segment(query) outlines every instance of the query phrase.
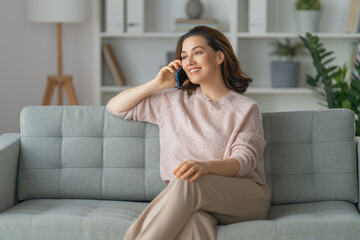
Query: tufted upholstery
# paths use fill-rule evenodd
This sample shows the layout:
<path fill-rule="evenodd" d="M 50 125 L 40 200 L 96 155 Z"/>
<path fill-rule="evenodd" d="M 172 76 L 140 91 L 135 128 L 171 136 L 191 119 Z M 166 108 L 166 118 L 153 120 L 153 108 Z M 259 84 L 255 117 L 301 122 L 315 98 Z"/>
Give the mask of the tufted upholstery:
<path fill-rule="evenodd" d="M 130 225 L 145 208 L 148 203 L 92 200 L 44 199 L 26 201 L 7 211 L 0 214 L 0 236 L 17 236 L 9 239 L 28 239 L 32 240 L 47 239 L 121 239 Z M 359 239 L 360 233 L 360 218 L 355 205 L 348 202 L 336 201 L 318 202 L 301 204 L 281 205 L 272 207 L 267 220 L 253 221 L 217 226 L 217 239 L 228 240 L 246 239 L 257 240 L 276 240 L 299 239 L 303 240 L 312 239 L 320 240 Z"/>
<path fill-rule="evenodd" d="M 34 106 L 24 108 L 21 114 L 21 156 L 19 176 L 19 189 L 18 196 L 20 200 L 39 198 L 73 198 L 119 200 L 151 200 L 167 185 L 161 181 L 159 173 L 159 149 L 158 130 L 157 126 L 148 123 L 127 121 L 116 118 L 106 112 L 104 107 L 92 107 L 82 106 L 64 107 L 52 106 L 46 107 Z"/>
<path fill-rule="evenodd" d="M 132 200 L 141 201 L 152 200 L 165 186 L 159 175 L 159 151 L 158 126 L 149 123 L 128 121 L 114 117 L 105 111 L 104 107 L 77 106 L 73 107 L 26 107 L 21 113 L 21 156 L 19 184 L 19 200 L 38 198 L 83 198 L 115 200 Z M 315 111 L 287 113 L 263 113 L 264 136 L 267 144 L 264 154 L 267 180 L 272 190 L 272 204 L 307 202 L 325 200 L 344 200 L 354 202 L 358 201 L 355 142 L 354 137 L 354 114 L 348 110 L 335 110 L 331 111 Z M 342 124 L 333 124 L 335 121 Z"/>
<path fill-rule="evenodd" d="M 31 239 L 35 240 L 44 239 L 120 239 L 125 234 L 126 230 L 139 214 L 144 210 L 148 203 L 98 200 L 62 199 L 42 199 L 38 200 L 29 200 L 21 203 L 11 209 L 0 214 L 0 240 L 2 236 L 17 236 L 13 239 Z"/>
<path fill-rule="evenodd" d="M 267 143 L 264 154 L 267 181 L 272 190 L 272 204 L 295 203 L 332 200 L 342 200 L 354 202 L 355 204 L 358 200 L 356 146 L 354 135 L 355 131 L 354 122 L 354 115 L 352 111 L 343 109 L 335 109 L 322 111 L 263 113 L 263 120 L 265 139 Z"/>

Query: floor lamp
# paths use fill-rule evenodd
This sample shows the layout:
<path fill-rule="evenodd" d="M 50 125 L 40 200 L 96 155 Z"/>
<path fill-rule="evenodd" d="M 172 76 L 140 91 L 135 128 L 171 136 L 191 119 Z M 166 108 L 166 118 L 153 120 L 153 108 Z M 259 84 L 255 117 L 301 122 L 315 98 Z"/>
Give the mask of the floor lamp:
<path fill-rule="evenodd" d="M 84 22 L 88 20 L 89 16 L 90 0 L 27 0 L 28 8 L 28 17 L 29 21 L 36 22 L 57 23 L 57 46 L 58 60 L 57 58 L 58 71 L 57 75 L 49 76 L 47 78 L 47 85 L 42 104 L 45 105 L 50 105 L 52 97 L 55 87 L 58 87 L 58 105 L 63 105 L 62 91 L 64 86 L 65 88 L 70 106 L 78 104 L 74 88 L 72 82 L 72 76 L 67 75 L 63 75 L 62 56 L 62 23 Z"/>

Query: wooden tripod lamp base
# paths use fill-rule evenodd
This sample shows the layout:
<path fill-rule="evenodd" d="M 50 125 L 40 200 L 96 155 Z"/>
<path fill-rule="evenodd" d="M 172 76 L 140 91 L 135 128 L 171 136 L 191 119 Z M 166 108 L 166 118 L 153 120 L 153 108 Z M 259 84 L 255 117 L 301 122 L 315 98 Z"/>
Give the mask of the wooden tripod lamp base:
<path fill-rule="evenodd" d="M 50 105 L 53 94 L 56 85 L 58 88 L 58 105 L 63 105 L 62 90 L 64 86 L 65 88 L 70 106 L 71 105 L 78 105 L 77 101 L 74 88 L 72 82 L 72 76 L 48 76 L 47 80 L 47 85 L 45 93 L 42 104 L 45 105 Z"/>
<path fill-rule="evenodd" d="M 77 100 L 75 95 L 75 91 L 72 82 L 72 76 L 65 76 L 61 73 L 63 73 L 62 68 L 62 25 L 61 23 L 57 23 L 57 37 L 58 65 L 58 74 L 53 76 L 48 76 L 47 81 L 47 85 L 45 93 L 43 100 L 43 105 L 50 105 L 55 86 L 59 87 L 58 88 L 58 105 L 63 105 L 62 90 L 64 86 L 65 88 L 69 102 L 70 105 L 78 105 Z"/>

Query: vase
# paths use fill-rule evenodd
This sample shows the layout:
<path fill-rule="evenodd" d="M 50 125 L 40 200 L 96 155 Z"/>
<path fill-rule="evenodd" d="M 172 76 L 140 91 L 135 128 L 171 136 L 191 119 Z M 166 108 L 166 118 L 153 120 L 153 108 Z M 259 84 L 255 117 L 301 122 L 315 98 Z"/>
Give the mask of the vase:
<path fill-rule="evenodd" d="M 200 18 L 201 15 L 203 11 L 203 6 L 200 0 L 188 0 L 188 2 L 186 4 L 186 13 L 188 17 L 188 18 L 192 19 L 196 19 Z"/>
<path fill-rule="evenodd" d="M 297 87 L 298 85 L 298 78 L 300 66 L 299 62 L 286 61 L 288 62 L 280 61 L 272 61 L 271 64 L 271 71 L 272 87 Z"/>
<path fill-rule="evenodd" d="M 304 32 L 302 33 L 309 32 L 317 32 L 318 30 L 319 23 L 320 19 L 320 13 L 322 13 L 318 10 L 297 10 L 296 13 L 297 27 L 299 32 Z"/>

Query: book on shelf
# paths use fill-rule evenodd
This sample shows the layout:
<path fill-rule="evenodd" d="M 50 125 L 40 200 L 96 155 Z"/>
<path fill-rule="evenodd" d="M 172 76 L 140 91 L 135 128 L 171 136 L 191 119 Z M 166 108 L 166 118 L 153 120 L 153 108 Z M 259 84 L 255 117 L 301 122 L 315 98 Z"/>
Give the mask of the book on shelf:
<path fill-rule="evenodd" d="M 253 33 L 266 33 L 267 31 L 267 0 L 251 0 L 250 2 L 249 0 L 248 21 L 248 32 Z"/>
<path fill-rule="evenodd" d="M 218 22 L 217 19 L 176 19 L 175 22 L 175 31 L 178 32 L 186 32 L 195 27 L 200 25 L 205 26 L 206 26 L 217 29 L 219 30 L 218 26 Z"/>
<path fill-rule="evenodd" d="M 128 32 L 133 32 L 139 33 L 144 32 L 144 17 L 145 5 L 144 0 L 126 0 L 126 12 L 125 16 L 126 20 L 126 27 L 125 31 Z"/>
<path fill-rule="evenodd" d="M 360 15 L 360 0 L 351 0 L 351 1 L 348 8 L 347 15 L 347 20 L 345 25 L 344 32 L 349 33 L 355 33 L 359 31 Z"/>
<path fill-rule="evenodd" d="M 124 0 L 106 0 L 105 3 L 105 31 L 111 33 L 123 33 L 124 31 L 125 24 L 124 23 L 125 20 L 124 15 L 125 11 L 124 6 Z"/>
<path fill-rule="evenodd" d="M 351 77 L 352 74 L 353 75 L 357 76 L 355 77 L 360 77 L 359 74 L 356 69 L 355 66 L 356 61 L 360 61 L 360 41 L 356 42 L 351 43 L 351 49 L 350 58 L 349 69 L 348 73 L 350 76 L 346 76 L 349 77 Z"/>
<path fill-rule="evenodd" d="M 115 56 L 113 52 L 110 44 L 105 44 L 103 47 L 103 51 L 107 65 L 108 65 L 113 76 L 117 84 L 121 86 L 124 85 L 125 85 L 125 81 L 123 75 L 117 62 Z"/>

